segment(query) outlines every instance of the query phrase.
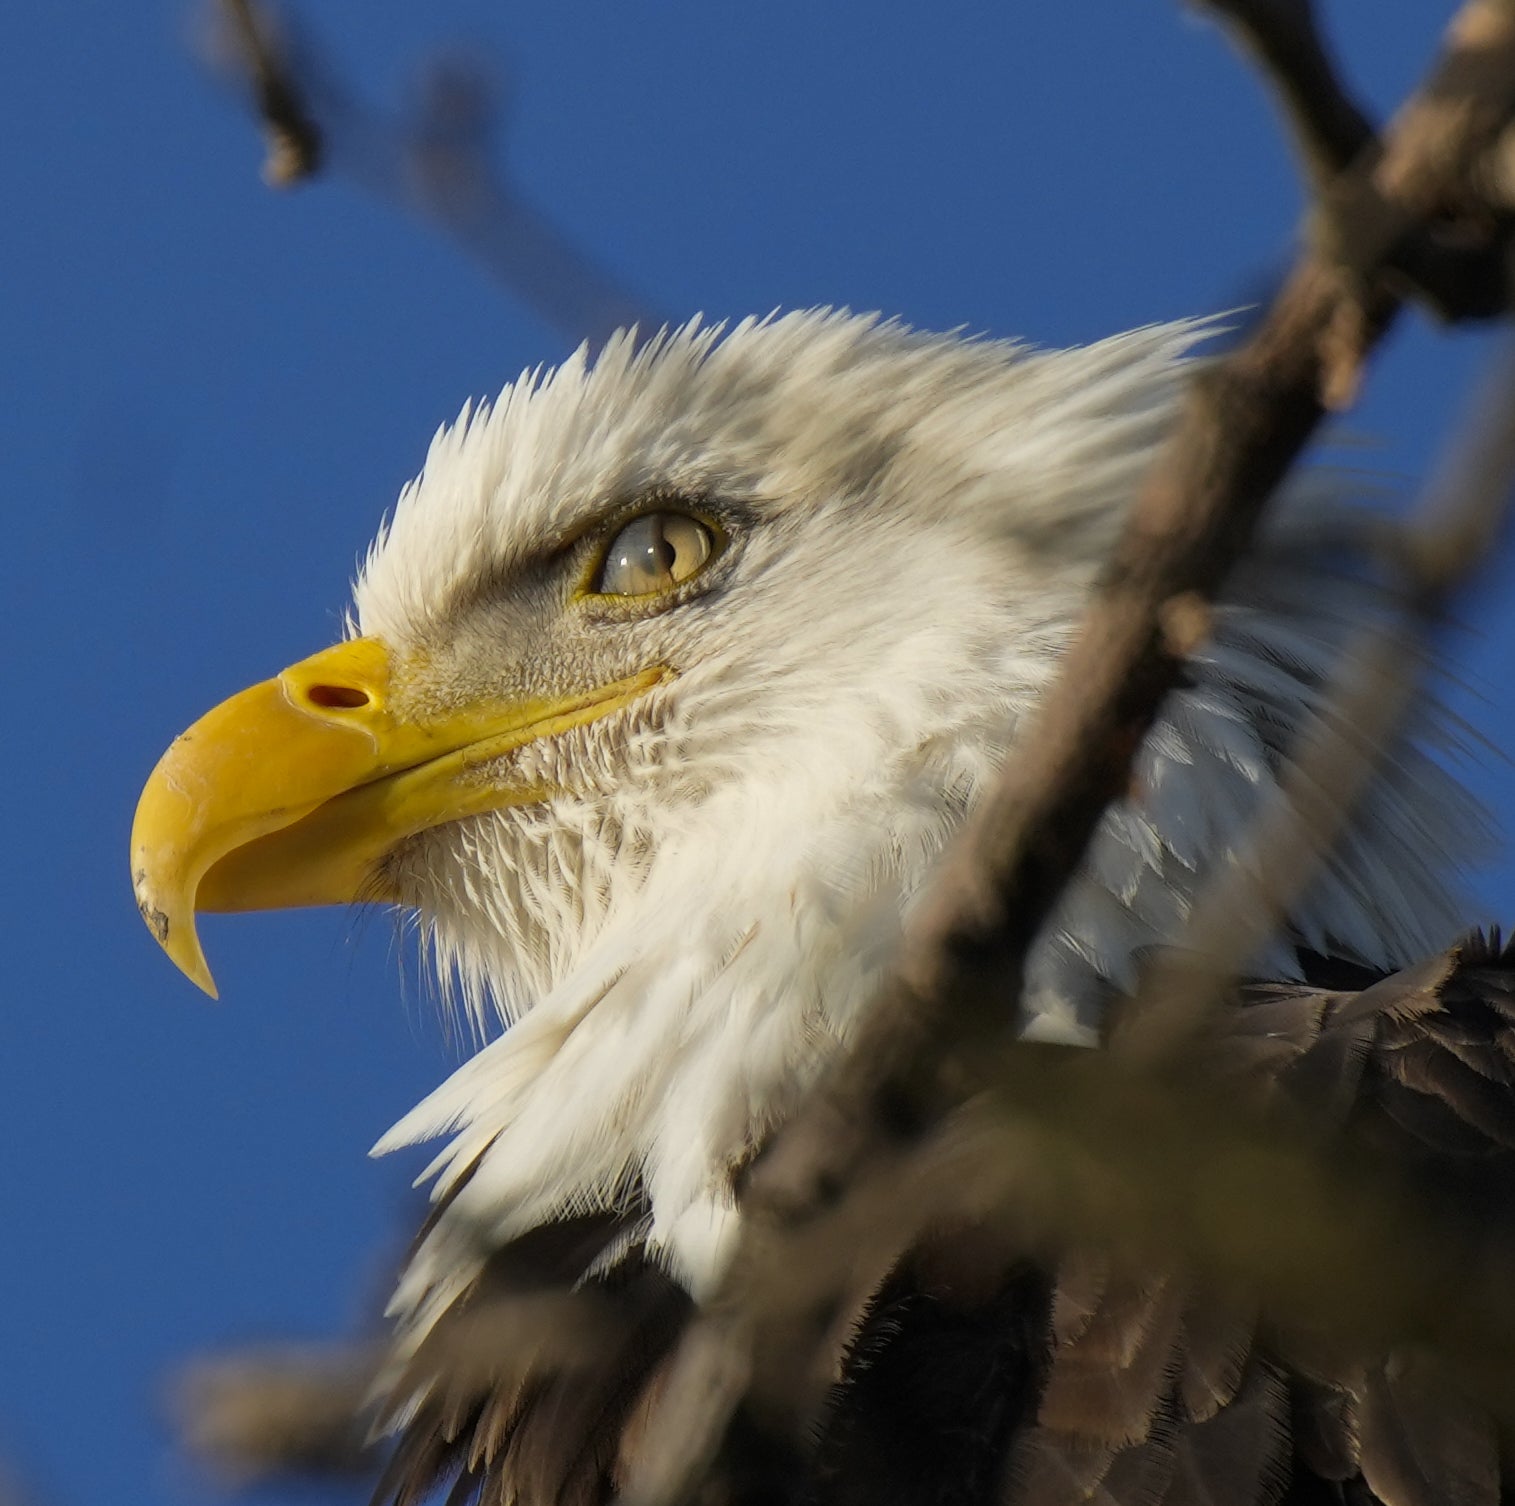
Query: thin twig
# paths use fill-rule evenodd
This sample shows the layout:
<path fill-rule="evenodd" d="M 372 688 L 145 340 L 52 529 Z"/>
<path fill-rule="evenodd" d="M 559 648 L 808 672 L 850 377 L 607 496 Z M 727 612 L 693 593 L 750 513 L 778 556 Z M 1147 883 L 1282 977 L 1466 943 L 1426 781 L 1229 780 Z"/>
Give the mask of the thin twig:
<path fill-rule="evenodd" d="M 1283 115 L 1293 136 L 1307 183 L 1317 198 L 1325 197 L 1341 174 L 1351 169 L 1376 142 L 1375 125 L 1349 94 L 1322 39 L 1310 0 L 1200 0 L 1201 7 L 1219 16 L 1280 98 Z"/>
<path fill-rule="evenodd" d="M 255 12 L 252 0 L 223 0 L 230 30 L 253 88 L 268 150 L 262 174 L 271 187 L 287 188 L 317 172 L 321 162 L 323 141 L 285 59 L 272 43 L 266 16 Z"/>
<path fill-rule="evenodd" d="M 377 1459 L 369 1433 L 366 1404 L 382 1359 L 378 1348 L 346 1345 L 320 1348 L 287 1346 L 244 1351 L 199 1361 L 179 1375 L 172 1406 L 186 1445 L 226 1483 L 241 1486 L 292 1472 L 329 1478 L 358 1478 L 372 1473 Z"/>
<path fill-rule="evenodd" d="M 658 310 L 589 254 L 537 207 L 497 159 L 495 144 L 499 131 L 498 89 L 475 62 L 436 60 L 422 73 L 414 107 L 389 114 L 371 105 L 343 81 L 311 37 L 284 21 L 277 49 L 267 7 L 252 8 L 252 0 L 223 0 L 230 18 L 237 78 L 251 81 L 271 144 L 265 175 L 280 185 L 320 167 L 427 223 L 436 225 L 486 272 L 572 344 L 601 345 L 615 330 L 636 327 L 648 335 L 666 322 Z"/>

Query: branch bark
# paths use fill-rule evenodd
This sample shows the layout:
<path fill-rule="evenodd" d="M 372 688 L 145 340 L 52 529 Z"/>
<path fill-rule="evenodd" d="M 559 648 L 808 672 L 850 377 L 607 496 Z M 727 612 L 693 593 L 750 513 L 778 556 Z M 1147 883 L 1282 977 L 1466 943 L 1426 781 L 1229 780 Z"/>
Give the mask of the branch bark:
<path fill-rule="evenodd" d="M 648 1430 L 658 1474 L 632 1483 L 633 1500 L 667 1502 L 683 1497 L 720 1456 L 722 1431 L 744 1396 L 784 1391 L 797 1424 L 828 1373 L 814 1346 L 815 1325 L 868 1287 L 855 1256 L 833 1238 L 837 1221 L 884 1236 L 860 1258 L 874 1266 L 936 1211 L 917 1153 L 977 1093 L 1024 1084 L 1030 1113 L 1038 1102 L 1023 1054 L 1006 1060 L 1027 957 L 1109 804 L 1126 790 L 1132 759 L 1208 621 L 1209 606 L 1249 542 L 1270 497 L 1328 412 L 1350 402 L 1368 356 L 1409 299 L 1420 298 L 1450 317 L 1480 317 L 1509 309 L 1510 222 L 1506 205 L 1486 191 L 1487 169 L 1515 114 L 1515 7 L 1506 0 L 1469 0 L 1453 23 L 1440 64 L 1380 138 L 1340 83 L 1315 30 L 1308 0 L 1209 0 L 1244 33 L 1285 100 L 1317 201 L 1317 232 L 1248 344 L 1206 372 L 1142 492 L 1059 683 L 1000 786 L 955 845 L 913 927 L 896 978 L 875 1003 L 854 1049 L 752 1168 L 741 1193 L 746 1231 L 726 1281 L 694 1328 Z M 512 258 L 546 266 L 563 247 L 486 163 L 477 111 L 453 119 L 444 105 L 419 130 L 361 130 L 354 175 L 412 203 L 490 261 L 516 289 L 536 287 Z M 247 23 L 248 55 L 269 132 L 297 135 L 301 111 L 280 103 L 279 73 L 252 23 L 248 0 L 225 0 Z M 1146 1070 L 1167 1061 L 1212 1005 L 1215 975 L 1169 1012 L 1131 1057 Z M 1064 1104 L 1096 1100 L 1108 1083 L 1086 1081 L 1071 1064 Z M 773 1291 L 797 1270 L 808 1273 L 784 1323 Z M 558 322 L 579 320 L 551 287 L 530 293 Z M 1146 1078 L 1131 1085 L 1149 1123 L 1161 1106 Z M 330 92 L 338 125 L 374 121 Z"/>
<path fill-rule="evenodd" d="M 1326 194 L 1341 173 L 1348 171 L 1376 142 L 1376 126 L 1347 91 L 1319 31 L 1310 0 L 1201 0 L 1201 8 L 1212 12 L 1235 37 L 1278 96 L 1307 181 L 1317 198 Z"/>

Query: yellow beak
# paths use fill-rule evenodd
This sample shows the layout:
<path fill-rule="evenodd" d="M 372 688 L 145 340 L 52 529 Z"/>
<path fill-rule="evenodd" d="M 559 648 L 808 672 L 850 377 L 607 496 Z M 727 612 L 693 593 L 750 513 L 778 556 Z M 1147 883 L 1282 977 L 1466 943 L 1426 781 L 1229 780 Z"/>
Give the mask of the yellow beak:
<path fill-rule="evenodd" d="M 381 861 L 402 839 L 428 828 L 489 810 L 541 801 L 555 792 L 544 785 L 504 783 L 477 775 L 478 768 L 533 741 L 606 717 L 670 676 L 660 667 L 588 691 L 551 699 L 484 700 L 435 716 L 408 718 L 393 709 L 391 659 L 380 641 L 360 637 L 315 655 L 215 707 L 174 741 L 155 768 L 139 801 L 131 838 L 131 870 L 138 906 L 151 931 L 177 966 L 213 998 L 216 993 L 195 929 L 195 911 L 239 911 L 395 898 L 382 880 Z"/>

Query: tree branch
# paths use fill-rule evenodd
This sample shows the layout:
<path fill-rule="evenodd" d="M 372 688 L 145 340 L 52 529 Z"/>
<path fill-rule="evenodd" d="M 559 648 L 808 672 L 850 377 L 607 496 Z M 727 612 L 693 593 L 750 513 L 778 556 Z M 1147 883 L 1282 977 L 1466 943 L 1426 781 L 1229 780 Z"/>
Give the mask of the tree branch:
<path fill-rule="evenodd" d="M 382 1357 L 378 1346 L 286 1346 L 242 1351 L 196 1362 L 177 1379 L 171 1405 L 185 1444 L 229 1485 L 244 1486 L 269 1478 L 296 1472 L 323 1478 L 362 1477 L 374 1467 L 367 1417 L 367 1403 Z"/>
<path fill-rule="evenodd" d="M 904 1245 L 937 1217 L 1019 1218 L 1062 1237 L 1098 1229 L 1084 1205 L 1055 1207 L 1045 1196 L 1046 1165 L 1079 1158 L 1125 1168 L 1134 1184 L 1223 1123 L 1211 1098 L 1168 1097 L 1156 1074 L 1192 1043 L 1242 954 L 1234 933 L 1212 948 L 1218 964 L 1200 980 L 1148 975 L 1148 995 L 1164 999 L 1117 1066 L 1093 1053 L 1053 1052 L 1011 1043 L 1027 957 L 1109 805 L 1127 789 L 1132 759 L 1209 622 L 1209 606 L 1250 541 L 1269 498 L 1328 412 L 1351 401 L 1365 360 L 1410 297 L 1457 318 L 1506 312 L 1510 300 L 1508 204 L 1490 191 L 1489 167 L 1515 113 L 1515 8 L 1503 0 L 1469 0 L 1456 17 L 1440 64 L 1379 140 L 1336 76 L 1305 0 L 1207 0 L 1239 31 L 1284 99 L 1323 225 L 1248 344 L 1196 379 L 1190 401 L 1141 493 L 1061 678 L 1000 784 L 953 847 L 910 930 L 897 975 L 868 1012 L 858 1042 L 752 1168 L 741 1193 L 745 1231 L 726 1279 L 692 1330 L 647 1426 L 648 1473 L 627 1492 L 637 1502 L 679 1500 L 720 1458 L 723 1431 L 744 1397 L 783 1411 L 796 1437 L 830 1377 L 823 1345 Z M 605 333 L 628 304 L 614 284 L 576 265 L 572 249 L 495 173 L 484 148 L 488 112 L 466 79 L 442 79 L 416 125 L 391 127 L 311 72 L 299 90 L 253 24 L 249 0 L 224 0 L 245 33 L 244 51 L 277 159 L 281 131 L 295 136 L 295 167 L 312 170 L 316 148 L 298 141 L 302 94 L 321 99 L 337 159 L 352 176 L 434 219 L 573 335 Z M 1429 612 L 1469 564 L 1505 491 L 1486 485 L 1475 522 L 1448 553 L 1429 524 L 1412 534 L 1422 612 Z M 1451 1257 L 1418 1247 L 1386 1256 L 1393 1296 L 1360 1321 L 1401 1322 L 1418 1335 L 1426 1271 L 1443 1271 Z M 1255 1165 L 1269 1147 L 1249 1122 L 1173 1184 L 1206 1189 L 1212 1220 L 1233 1161 Z M 1277 1181 L 1311 1209 L 1338 1208 L 1355 1178 L 1289 1152 L 1278 1149 Z M 1348 1266 L 1384 1243 L 1388 1201 L 1368 1199 L 1331 1252 Z M 1359 700 L 1339 703 L 1340 716 L 1389 716 L 1403 685 L 1380 661 Z M 1340 820 L 1359 771 L 1338 770 L 1330 743 L 1295 774 L 1342 773 L 1323 825 Z M 1489 476 L 1506 476 L 1515 423 L 1490 431 Z M 1199 937 L 1210 948 L 1235 896 L 1221 896 Z M 1286 1264 L 1311 1258 L 1295 1231 L 1271 1247 Z M 1197 1215 L 1187 1239 L 1220 1245 L 1226 1229 Z M 963 1138 L 961 1111 L 988 1105 L 977 1140 Z M 540 278 L 565 258 L 572 274 L 567 292 Z"/>
<path fill-rule="evenodd" d="M 301 92 L 288 68 L 286 60 L 270 40 L 264 17 L 255 14 L 251 0 L 223 0 L 229 33 L 253 90 L 268 147 L 262 175 L 270 185 L 284 189 L 315 173 L 321 164 L 322 139 L 304 104 Z"/>
<path fill-rule="evenodd" d="M 423 74 L 417 105 L 408 113 L 389 116 L 366 103 L 339 78 L 308 37 L 292 38 L 274 27 L 269 7 L 250 0 L 222 0 L 229 23 L 236 75 L 251 81 L 270 149 L 264 176 L 278 187 L 305 178 L 321 167 L 441 229 L 471 258 L 568 341 L 600 345 L 614 330 L 636 326 L 646 335 L 666 322 L 655 309 L 561 231 L 497 164 L 492 146 L 499 122 L 495 88 L 476 65 L 453 61 L 434 62 Z"/>
<path fill-rule="evenodd" d="M 1117 1058 L 1137 1070 L 1161 1071 L 1192 1044 L 1212 1006 L 1283 922 L 1344 832 L 1355 807 L 1421 687 L 1425 636 L 1444 619 L 1449 603 L 1485 565 L 1509 512 L 1515 481 L 1515 347 L 1508 346 L 1486 381 L 1472 421 L 1450 448 L 1439 477 L 1410 525 L 1393 531 L 1386 550 L 1403 576 L 1405 617 L 1348 645 L 1311 733 L 1291 755 L 1278 801 L 1263 814 L 1250 844 L 1250 860 L 1231 866 L 1197 902 L 1177 945 L 1145 970 L 1125 1027 L 1110 1041 Z"/>
<path fill-rule="evenodd" d="M 1214 13 L 1234 36 L 1278 97 L 1307 181 L 1317 199 L 1325 196 L 1341 174 L 1349 170 L 1376 142 L 1376 128 L 1344 87 L 1317 27 L 1311 0 L 1199 0 L 1200 8 Z"/>

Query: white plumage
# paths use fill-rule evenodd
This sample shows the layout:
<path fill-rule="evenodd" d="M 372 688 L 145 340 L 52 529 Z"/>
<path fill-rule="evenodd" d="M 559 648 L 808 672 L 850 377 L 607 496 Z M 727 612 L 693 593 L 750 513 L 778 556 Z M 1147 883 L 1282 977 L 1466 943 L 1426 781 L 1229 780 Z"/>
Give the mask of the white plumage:
<path fill-rule="evenodd" d="M 439 702 L 491 682 L 608 681 L 657 661 L 677 675 L 623 711 L 511 755 L 510 769 L 567 793 L 421 832 L 390 857 L 385 874 L 419 921 L 443 985 L 483 1037 L 509 1025 L 381 1140 L 378 1151 L 440 1136 L 446 1142 L 429 1173 L 450 1202 L 412 1261 L 395 1301 L 412 1342 L 474 1277 L 489 1247 L 566 1212 L 615 1203 L 638 1180 L 650 1197 L 649 1242 L 696 1294 L 718 1275 L 735 1226 L 728 1172 L 802 1092 L 890 964 L 908 905 L 929 881 L 933 861 L 1029 725 L 1143 472 L 1174 414 L 1204 322 L 1155 326 L 1066 353 L 932 336 L 844 313 L 810 312 L 718 330 L 693 324 L 638 348 L 630 338 L 519 381 L 442 432 L 361 570 L 355 624 L 397 653 L 425 652 Z M 1176 936 L 1198 886 L 1243 855 L 1246 834 L 1350 629 L 1393 607 L 1358 569 L 1315 546 L 1344 516 L 1319 482 L 1305 486 L 1235 582 L 1215 630 L 1140 756 L 1133 796 L 1106 817 L 1092 856 L 1034 957 L 1024 1030 L 1053 1039 L 1093 1041 L 1100 1026 L 1101 981 L 1126 982 L 1137 949 Z M 1408 736 L 1394 750 L 1333 860 L 1260 966 L 1289 977 L 1296 945 L 1388 968 L 1446 943 L 1458 926 L 1452 872 L 1479 843 L 1478 813 L 1420 743 Z M 652 506 L 711 517 L 726 544 L 686 591 L 621 610 L 568 593 L 550 565 L 584 531 Z M 1429 712 L 1415 737 L 1443 740 Z"/>

